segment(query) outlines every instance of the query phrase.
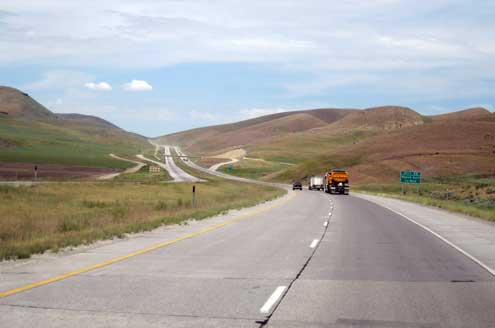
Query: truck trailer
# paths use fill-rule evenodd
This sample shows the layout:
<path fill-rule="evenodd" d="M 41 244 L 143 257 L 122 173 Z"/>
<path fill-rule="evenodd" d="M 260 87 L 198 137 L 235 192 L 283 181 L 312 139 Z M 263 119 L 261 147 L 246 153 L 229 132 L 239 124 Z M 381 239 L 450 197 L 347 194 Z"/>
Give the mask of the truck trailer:
<path fill-rule="evenodd" d="M 332 194 L 336 193 L 348 195 L 349 193 L 349 175 L 346 170 L 338 169 L 332 169 L 331 171 L 326 173 L 325 178 L 325 192 Z"/>
<path fill-rule="evenodd" d="M 310 190 L 323 190 L 324 188 L 324 181 L 323 177 L 319 176 L 312 176 L 310 179 L 309 185 L 308 188 Z"/>

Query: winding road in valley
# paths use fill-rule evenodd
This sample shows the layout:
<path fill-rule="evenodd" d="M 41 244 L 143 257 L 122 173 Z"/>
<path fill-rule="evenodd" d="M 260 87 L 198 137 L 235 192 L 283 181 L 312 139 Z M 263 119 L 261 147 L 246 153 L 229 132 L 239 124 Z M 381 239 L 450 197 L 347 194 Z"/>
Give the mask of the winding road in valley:
<path fill-rule="evenodd" d="M 60 255 L 41 256 L 27 261 L 0 264 L 0 327 L 262 327 L 385 327 L 390 328 L 493 327 L 495 322 L 495 261 L 493 225 L 447 212 L 397 200 L 361 195 L 330 195 L 322 192 L 289 190 L 287 196 L 258 206 L 187 224 L 167 227 L 89 248 Z M 180 156 L 192 168 L 220 176 L 226 175 L 201 168 Z M 172 168 L 171 160 L 163 164 Z"/>
<path fill-rule="evenodd" d="M 199 182 L 203 181 L 203 180 L 193 176 L 186 172 L 176 165 L 171 152 L 171 147 L 167 145 L 160 145 L 153 143 L 158 151 L 159 147 L 164 149 L 164 161 L 155 160 L 147 158 L 142 155 L 137 155 L 138 158 L 145 160 L 159 166 L 163 169 L 167 171 L 173 180 L 173 182 Z M 155 156 L 157 156 L 157 151 L 155 151 Z"/>

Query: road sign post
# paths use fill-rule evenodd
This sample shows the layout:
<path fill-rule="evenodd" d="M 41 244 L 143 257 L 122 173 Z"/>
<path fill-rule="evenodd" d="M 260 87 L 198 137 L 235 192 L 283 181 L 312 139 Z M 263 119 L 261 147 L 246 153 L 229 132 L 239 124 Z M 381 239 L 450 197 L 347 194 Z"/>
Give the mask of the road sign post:
<path fill-rule="evenodd" d="M 400 180 L 402 192 L 404 195 L 405 187 L 408 184 L 416 184 L 417 188 L 417 192 L 419 193 L 419 189 L 421 182 L 421 176 L 422 178 L 421 172 L 417 171 L 401 171 L 400 174 Z"/>
<path fill-rule="evenodd" d="M 193 185 L 192 190 L 192 207 L 195 208 L 195 192 L 196 190 L 195 185 Z"/>

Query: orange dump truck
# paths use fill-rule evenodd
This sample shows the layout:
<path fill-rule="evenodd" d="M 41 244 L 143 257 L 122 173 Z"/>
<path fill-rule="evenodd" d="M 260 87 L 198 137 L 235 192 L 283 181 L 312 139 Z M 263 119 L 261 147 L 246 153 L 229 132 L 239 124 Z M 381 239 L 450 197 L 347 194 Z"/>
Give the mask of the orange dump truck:
<path fill-rule="evenodd" d="M 326 173 L 325 178 L 325 192 L 332 194 L 337 193 L 348 195 L 349 193 L 349 175 L 346 170 L 338 169 L 334 169 Z"/>

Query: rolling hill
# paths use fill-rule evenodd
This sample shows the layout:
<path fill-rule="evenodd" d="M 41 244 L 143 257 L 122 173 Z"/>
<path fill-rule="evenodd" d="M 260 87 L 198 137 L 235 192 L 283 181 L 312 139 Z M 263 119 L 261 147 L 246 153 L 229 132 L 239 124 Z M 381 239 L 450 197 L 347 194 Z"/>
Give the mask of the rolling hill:
<path fill-rule="evenodd" d="M 304 178 L 313 174 L 322 174 L 330 168 L 339 167 L 350 169 L 354 182 L 382 182 L 395 181 L 401 169 L 417 169 L 423 171 L 426 177 L 433 177 L 457 174 L 495 174 L 495 115 L 483 108 L 473 108 L 456 112 L 434 116 L 423 116 L 410 108 L 395 106 L 383 106 L 364 110 L 348 109 L 322 109 L 282 113 L 231 124 L 193 130 L 162 137 L 165 141 L 182 145 L 190 154 L 220 153 L 230 148 L 241 147 L 247 150 L 248 156 L 278 162 L 288 162 L 296 164 L 284 170 L 267 175 L 261 179 L 276 181 L 287 181 Z"/>
<path fill-rule="evenodd" d="M 179 145 L 188 152 L 194 154 L 213 154 L 223 152 L 233 148 L 240 147 L 260 142 L 264 140 L 293 133 L 300 132 L 325 126 L 338 120 L 357 110 L 351 109 L 316 109 L 315 110 L 284 112 L 260 117 L 235 123 L 194 129 L 168 135 L 156 138 L 160 142 Z"/>
<path fill-rule="evenodd" d="M 123 156 L 133 156 L 137 153 L 150 147 L 145 137 L 124 131 L 111 123 L 97 117 L 78 114 L 55 114 L 34 100 L 27 94 L 15 89 L 7 87 L 0 87 L 0 163 L 30 163 L 75 166 L 100 167 L 120 169 L 127 167 L 131 164 L 111 158 L 108 154 L 112 153 Z"/>

